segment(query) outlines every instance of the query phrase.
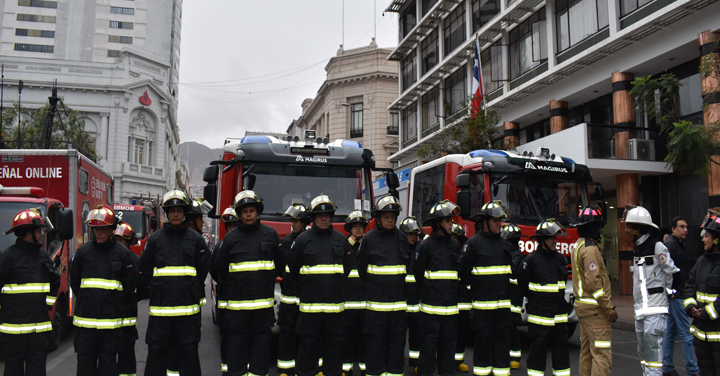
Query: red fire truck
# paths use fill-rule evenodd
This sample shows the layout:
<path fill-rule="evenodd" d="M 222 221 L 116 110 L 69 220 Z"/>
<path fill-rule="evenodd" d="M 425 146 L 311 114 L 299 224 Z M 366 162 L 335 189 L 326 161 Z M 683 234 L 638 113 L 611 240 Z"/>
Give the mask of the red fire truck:
<path fill-rule="evenodd" d="M 127 223 L 132 227 L 139 242 L 135 245 L 131 245 L 130 249 L 138 255 L 141 255 L 147 241 L 148 237 L 158 229 L 159 217 L 159 208 L 154 200 L 141 200 L 142 205 L 133 204 L 129 205 L 115 204 L 114 209 L 119 219 Z"/>
<path fill-rule="evenodd" d="M 72 294 L 69 284 L 69 263 L 77 248 L 88 240 L 88 230 L 83 220 L 91 209 L 103 204 L 113 204 L 113 180 L 111 175 L 74 149 L 68 150 L 0 150 L 0 229 L 6 230 L 10 228 L 14 215 L 25 208 L 37 208 L 50 219 L 55 229 L 45 235 L 44 244 L 52 259 L 60 255 L 62 262 L 62 279 L 56 302 L 49 313 L 53 328 L 49 347 L 53 350 L 58 347 L 65 325 L 70 325 L 69 318 L 73 315 Z M 15 242 L 15 236 L 10 235 L 0 235 L 0 250 L 6 248 Z"/>
<path fill-rule="evenodd" d="M 245 188 L 252 189 L 264 199 L 264 210 L 260 218 L 264 224 L 272 226 L 282 238 L 291 231 L 291 221 L 281 216 L 292 203 L 301 203 L 309 207 L 311 199 L 323 193 L 332 198 L 337 206 L 332 226 L 337 230 L 345 232 L 343 228 L 346 216 L 355 210 L 364 210 L 369 214 L 374 204 L 372 184 L 372 171 L 390 171 L 388 184 L 392 194 L 397 195 L 398 178 L 390 169 L 376 168 L 374 156 L 371 150 L 365 149 L 356 141 L 338 140 L 331 142 L 326 138 L 315 137 L 315 131 L 305 131 L 303 141 L 298 137 L 282 140 L 269 136 L 247 136 L 241 139 L 228 139 L 224 146 L 222 160 L 212 162 L 205 170 L 203 180 L 208 183 L 204 188 L 204 197 L 215 209 L 209 216 L 215 219 L 227 208 L 232 206 L 235 195 Z M 225 233 L 224 227 L 215 220 L 215 240 L 220 243 Z"/>
<path fill-rule="evenodd" d="M 569 227 L 570 222 L 574 221 L 580 208 L 590 204 L 591 186 L 604 214 L 603 189 L 598 183 L 594 183 L 588 168 L 568 158 L 557 156 L 545 148 L 540 148 L 535 156 L 532 152 L 515 153 L 510 151 L 488 150 L 476 150 L 469 153 L 448 155 L 414 168 L 411 173 L 409 186 L 408 213 L 421 220 L 427 217 L 432 206 L 443 199 L 449 199 L 461 206 L 461 218 L 458 222 L 465 230 L 469 237 L 475 234 L 475 223 L 470 219 L 486 201 L 500 200 L 511 216 L 505 221 L 518 225 L 526 236 L 534 235 L 536 226 L 544 219 L 555 218 L 568 229 L 568 237 L 558 237 L 557 250 L 567 258 L 570 266 L 570 256 L 578 238 L 576 229 Z M 535 251 L 538 242 L 523 237 L 519 245 L 525 254 Z M 567 284 L 566 299 L 571 307 L 574 300 L 571 284 Z M 569 318 L 571 323 L 577 323 L 577 318 L 573 309 Z"/>

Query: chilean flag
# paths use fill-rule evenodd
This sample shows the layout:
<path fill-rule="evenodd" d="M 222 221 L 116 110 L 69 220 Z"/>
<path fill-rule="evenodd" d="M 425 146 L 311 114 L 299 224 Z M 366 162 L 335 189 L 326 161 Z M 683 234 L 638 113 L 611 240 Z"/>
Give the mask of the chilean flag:
<path fill-rule="evenodd" d="M 481 68 L 480 53 L 480 49 L 478 41 L 476 39 L 475 44 L 474 60 L 472 90 L 473 97 L 471 104 L 471 118 L 475 118 L 476 114 L 481 110 L 484 99 L 483 85 Z"/>

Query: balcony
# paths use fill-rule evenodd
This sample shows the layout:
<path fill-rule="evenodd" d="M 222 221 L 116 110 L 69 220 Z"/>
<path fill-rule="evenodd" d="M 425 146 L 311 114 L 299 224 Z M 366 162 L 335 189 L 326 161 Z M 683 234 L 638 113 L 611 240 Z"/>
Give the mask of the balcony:
<path fill-rule="evenodd" d="M 399 133 L 399 128 L 396 126 L 388 126 L 387 129 L 387 135 L 398 135 Z"/>
<path fill-rule="evenodd" d="M 350 138 L 356 138 L 363 137 L 363 131 L 361 130 L 351 130 L 350 133 Z"/>
<path fill-rule="evenodd" d="M 600 182 L 608 191 L 615 188 L 615 178 L 616 174 L 634 173 L 640 176 L 651 175 L 659 175 L 674 172 L 663 160 L 667 154 L 667 136 L 656 131 L 647 129 L 586 124 L 584 123 L 521 145 L 517 147 L 518 152 L 528 151 L 536 153 L 539 147 L 549 148 L 551 153 L 573 159 L 576 163 L 588 166 L 595 181 Z M 627 143 L 628 147 L 616 148 L 619 143 Z M 619 155 L 616 150 L 622 151 L 626 155 Z"/>
<path fill-rule="evenodd" d="M 147 166 L 134 163 L 127 162 L 123 162 L 123 174 L 125 175 L 156 179 L 157 180 L 165 180 L 164 169 L 162 168 L 156 168 L 151 166 Z"/>

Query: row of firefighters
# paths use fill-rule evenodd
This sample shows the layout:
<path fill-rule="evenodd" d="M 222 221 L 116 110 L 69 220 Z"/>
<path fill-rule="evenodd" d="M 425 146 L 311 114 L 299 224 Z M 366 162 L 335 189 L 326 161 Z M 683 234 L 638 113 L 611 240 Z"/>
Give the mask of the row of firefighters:
<path fill-rule="evenodd" d="M 570 375 L 567 322 L 569 309 L 564 295 L 568 277 L 567 260 L 556 250 L 557 236 L 566 234 L 562 225 L 550 218 L 536 226 L 537 250 L 524 257 L 517 247 L 522 232 L 515 226 L 501 224 L 507 215 L 500 201 L 487 202 L 474 216 L 477 234 L 468 240 L 452 219 L 461 214 L 458 206 L 447 200 L 435 204 L 422 224 L 433 229 L 426 237 L 415 218 L 409 217 L 396 226 L 401 205 L 392 195 L 380 198 L 371 214 L 377 225 L 365 235 L 368 219 L 362 211 L 347 215 L 348 238 L 331 226 L 337 205 L 326 194 L 315 197 L 308 207 L 293 203 L 284 214 L 292 219 L 293 232 L 281 240 L 274 229 L 260 222 L 264 203 L 254 191 L 242 190 L 222 216 L 228 232 L 212 253 L 199 233 L 207 203 L 189 198 L 183 191 L 172 190 L 162 198 L 168 222 L 150 237 L 139 259 L 127 247 L 134 241 L 133 230 L 104 205 L 90 212 L 86 221 L 94 236 L 76 251 L 70 266 L 70 283 L 76 304 L 74 345 L 77 356 L 77 375 L 135 375 L 134 348 L 138 299 L 149 297 L 149 317 L 145 341 L 149 348 L 144 375 L 201 375 L 198 348 L 200 337 L 200 308 L 206 303 L 204 282 L 209 272 L 217 283 L 217 318 L 222 328 L 221 355 L 228 375 L 267 375 L 270 366 L 275 277 L 282 275 L 282 297 L 277 318 L 281 333 L 277 368 L 287 375 L 312 376 L 322 373 L 333 376 L 352 372 L 355 362 L 365 375 L 402 376 L 404 367 L 406 336 L 409 328 L 410 361 L 419 375 L 453 375 L 462 359 L 456 343 L 467 329 L 462 312 L 471 312 L 470 324 L 476 335 L 473 362 L 473 375 L 510 375 L 510 369 L 520 366 L 516 326 L 525 296 L 529 339 L 533 340 L 527 360 L 528 376 L 544 375 L 547 350 L 551 348 L 553 375 Z M 60 284 L 60 258 L 51 259 L 41 244 L 44 231 L 53 231 L 52 224 L 36 208 L 18 212 L 8 233 L 15 233 L 18 241 L 0 254 L 0 343 L 6 356 L 5 375 L 44 375 L 51 322 L 47 318 Z M 598 245 L 604 220 L 596 206 L 582 208 L 574 225 L 580 235 L 572 257 L 575 306 L 581 329 L 580 375 L 608 375 L 611 370 L 610 325 L 617 317 L 610 299 L 610 284 Z M 662 373 L 662 337 L 674 273 L 679 272 L 666 248 L 649 234 L 654 226 L 646 209 L 638 206 L 626 212 L 624 222 L 636 240 L 634 286 L 637 343 L 645 375 Z M 695 347 L 701 369 L 716 368 L 717 351 L 714 344 L 720 337 L 715 304 L 720 288 L 716 259 L 710 254 L 701 257 L 685 286 L 686 312 L 696 318 L 691 329 L 701 344 Z M 719 247 L 720 218 L 708 216 L 703 226 L 712 252 Z"/>

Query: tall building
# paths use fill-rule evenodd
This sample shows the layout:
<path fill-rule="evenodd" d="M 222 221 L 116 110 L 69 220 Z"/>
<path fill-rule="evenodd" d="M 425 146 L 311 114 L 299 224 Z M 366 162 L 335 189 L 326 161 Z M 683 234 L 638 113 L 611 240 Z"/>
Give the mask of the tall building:
<path fill-rule="evenodd" d="M 5 108 L 19 101 L 18 81 L 24 81 L 21 100 L 22 108 L 39 108 L 46 104 L 53 81 L 57 79 L 58 93 L 65 105 L 80 112 L 80 119 L 85 121 L 85 128 L 95 140 L 97 152 L 102 158 L 97 162 L 115 177 L 115 202 L 130 203 L 135 197 L 156 198 L 171 188 L 187 189 L 188 173 L 186 164 L 180 161 L 177 148 L 180 139 L 177 117 L 182 0 L 160 1 L 138 0 L 5 0 L 0 2 L 3 16 L 0 20 L 0 58 L 4 67 L 4 104 Z"/>
<path fill-rule="evenodd" d="M 720 29 L 720 3 L 713 0 L 393 0 L 385 11 L 399 14 L 399 42 L 388 58 L 400 64 L 399 96 L 387 109 L 400 112 L 400 148 L 388 158 L 402 169 L 420 164 L 416 152 L 419 147 L 437 140 L 439 132 L 462 121 L 468 114 L 467 102 L 471 89 L 475 40 L 479 41 L 482 73 L 487 108 L 496 111 L 503 121 L 497 132 L 497 139 L 504 139 L 521 151 L 535 151 L 540 147 L 549 147 L 553 153 L 571 158 L 589 167 L 595 180 L 605 186 L 609 208 L 604 244 L 609 270 L 614 279 L 620 279 L 621 294 L 629 292 L 633 243 L 618 220 L 625 204 L 643 205 L 650 210 L 656 223 L 668 232 L 670 218 L 681 213 L 690 225 L 687 249 L 699 254 L 699 223 L 709 206 L 720 206 L 720 175 L 716 172 L 709 178 L 673 173 L 663 160 L 667 153 L 667 136 L 653 118 L 634 106 L 628 93 L 635 78 L 672 73 L 683 83 L 679 95 L 680 118 L 703 123 L 703 104 L 717 107 L 717 95 L 702 95 L 718 89 L 698 74 L 701 56 L 717 52 L 717 36 L 711 32 Z"/>
<path fill-rule="evenodd" d="M 291 135 L 302 135 L 302 130 L 315 130 L 318 137 L 328 136 L 330 140 L 345 139 L 361 142 L 362 146 L 373 151 L 378 167 L 390 167 L 387 157 L 398 150 L 397 140 L 399 112 L 386 109 L 397 96 L 398 68 L 396 62 L 387 60 L 391 50 L 378 47 L 374 39 L 369 46 L 346 50 L 341 46 L 336 56 L 332 57 L 325 68 L 327 75 L 315 98 L 307 98 L 302 103 L 302 115 L 289 126 L 287 133 Z"/>

